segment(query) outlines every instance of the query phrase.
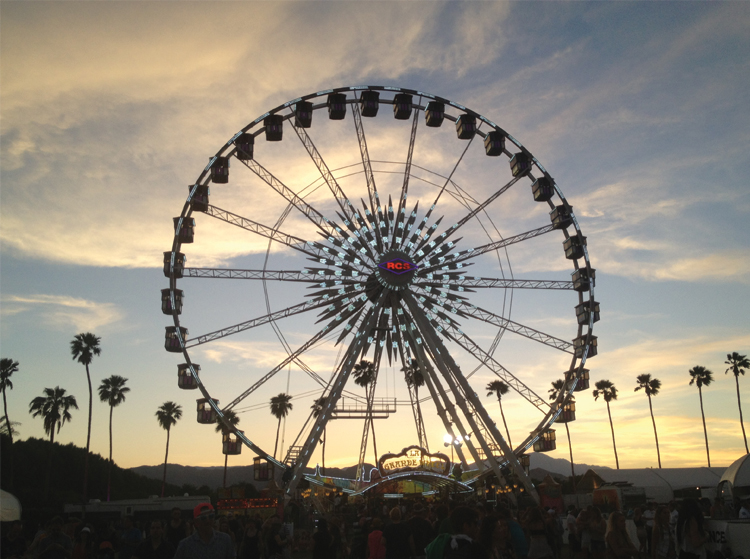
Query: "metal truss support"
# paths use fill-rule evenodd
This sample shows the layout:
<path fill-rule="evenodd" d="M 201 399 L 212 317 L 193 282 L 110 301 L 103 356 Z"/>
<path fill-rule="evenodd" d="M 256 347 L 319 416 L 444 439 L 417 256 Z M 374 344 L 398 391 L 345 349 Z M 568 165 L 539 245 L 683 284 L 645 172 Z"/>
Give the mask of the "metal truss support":
<path fill-rule="evenodd" d="M 237 279 L 260 280 L 317 283 L 320 282 L 320 277 L 316 277 L 315 273 L 311 270 L 291 271 L 236 269 L 208 268 L 184 268 L 183 273 L 183 277 L 220 279 Z"/>
<path fill-rule="evenodd" d="M 354 339 L 348 348 L 342 360 L 330 391 L 326 397 L 325 405 L 318 416 L 302 447 L 299 457 L 299 461 L 295 467 L 290 481 L 285 490 L 285 494 L 289 497 L 294 494 L 296 488 L 303 476 L 303 472 L 307 465 L 321 433 L 328 421 L 340 397 L 352 370 L 361 354 L 367 334 L 374 325 L 377 315 L 377 311 L 383 302 L 386 294 L 382 294 L 374 306 L 370 308 L 362 323 L 361 328 L 354 335 Z"/>
<path fill-rule="evenodd" d="M 295 126 L 290 120 L 291 126 L 298 136 L 332 193 L 342 211 L 349 221 L 354 221 L 354 209 L 350 201 L 346 196 L 307 133 L 304 128 Z"/>
<path fill-rule="evenodd" d="M 404 294 L 404 299 L 425 338 L 427 344 L 438 357 L 436 364 L 443 369 L 442 373 L 454 393 L 456 400 L 473 429 L 479 431 L 473 415 L 466 405 L 464 398 L 469 401 L 476 412 L 477 416 L 492 435 L 491 442 L 497 443 L 501 447 L 504 456 L 526 488 L 527 492 L 539 503 L 539 497 L 533 484 L 515 455 L 501 435 L 457 365 L 430 324 L 419 310 L 418 305 L 409 292 Z M 505 479 L 500 470 L 500 466 L 492 453 L 493 449 L 489 446 L 482 436 L 478 436 L 479 442 L 485 452 L 487 460 L 500 481 Z M 459 387 L 453 384 L 453 380 L 457 381 Z"/>

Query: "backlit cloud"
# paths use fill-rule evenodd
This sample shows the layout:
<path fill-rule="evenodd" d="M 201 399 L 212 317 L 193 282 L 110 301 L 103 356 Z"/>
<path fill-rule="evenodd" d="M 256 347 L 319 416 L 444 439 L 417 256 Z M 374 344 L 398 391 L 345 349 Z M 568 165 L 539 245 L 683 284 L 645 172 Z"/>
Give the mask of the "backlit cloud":
<path fill-rule="evenodd" d="M 22 296 L 2 294 L 2 314 L 7 316 L 27 313 L 33 315 L 40 325 L 60 330 L 69 330 L 71 326 L 75 331 L 93 331 L 117 322 L 124 318 L 124 313 L 117 305 L 110 303 L 101 303 L 73 297 L 41 294 L 35 295 Z"/>

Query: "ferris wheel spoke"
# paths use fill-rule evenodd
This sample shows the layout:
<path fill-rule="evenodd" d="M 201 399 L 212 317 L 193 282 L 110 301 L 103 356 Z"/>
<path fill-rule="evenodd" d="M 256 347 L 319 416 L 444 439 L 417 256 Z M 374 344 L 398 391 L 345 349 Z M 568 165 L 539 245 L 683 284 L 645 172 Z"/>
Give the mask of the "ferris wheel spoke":
<path fill-rule="evenodd" d="M 187 267 L 183 269 L 183 277 L 221 279 L 236 279 L 259 280 L 281 281 L 311 283 L 313 284 L 321 282 L 321 278 L 315 274 L 312 270 L 288 271 L 253 269 L 200 268 L 189 268 Z"/>
<path fill-rule="evenodd" d="M 420 300 L 425 309 L 432 312 L 455 328 L 457 327 L 457 322 L 439 311 L 435 312 L 433 307 L 438 306 L 447 311 L 465 318 L 473 318 L 533 340 L 558 350 L 573 354 L 573 347 L 572 343 L 510 320 L 477 306 L 469 304 L 464 301 L 453 301 L 449 304 L 427 297 L 424 301 Z"/>
<path fill-rule="evenodd" d="M 349 220 L 353 219 L 353 207 L 350 201 L 346 196 L 304 128 L 296 126 L 290 121 L 292 127 L 310 156 L 333 195 L 339 206 Z"/>
<path fill-rule="evenodd" d="M 437 363 L 446 381 L 450 385 L 458 404 L 478 438 L 486 459 L 500 481 L 504 479 L 495 454 L 498 445 L 518 477 L 524 484 L 530 494 L 534 495 L 534 488 L 533 484 L 513 452 L 505 441 L 496 426 L 479 400 L 475 392 L 461 372 L 451 355 L 442 343 L 438 334 L 424 316 L 418 313 L 415 301 L 410 293 L 405 293 L 404 299 L 424 336 L 427 346 L 431 348 L 434 354 L 441 356 Z M 471 406 L 470 410 L 467 401 Z"/>
<path fill-rule="evenodd" d="M 403 298 L 413 317 L 421 334 L 423 343 L 433 356 L 434 362 L 442 376 L 472 433 L 484 453 L 485 457 L 499 480 L 504 480 L 499 464 L 493 455 L 493 449 L 483 435 L 485 425 L 492 423 L 482 406 L 476 399 L 476 395 L 466 381 L 446 348 L 442 345 L 436 332 L 422 314 L 415 300 L 410 293 L 406 293 Z M 470 452 L 476 463 L 484 462 L 467 433 L 461 432 L 463 437 Z M 500 435 L 499 440 L 495 437 L 487 437 L 491 443 L 505 444 Z"/>
<path fill-rule="evenodd" d="M 396 216 L 400 216 L 404 207 L 405 207 L 408 194 L 408 190 L 411 172 L 412 160 L 416 137 L 420 112 L 419 110 L 414 110 L 412 121 L 411 131 L 403 180 L 401 194 L 396 212 Z M 391 240 L 390 247 L 395 249 L 395 228 Z M 418 105 L 421 105 L 421 96 Z"/>
<path fill-rule="evenodd" d="M 353 118 L 366 180 L 371 212 L 377 215 L 379 223 L 383 223 L 383 213 L 373 173 L 366 140 L 359 103 L 356 102 L 351 104 L 352 110 Z M 382 251 L 382 243 L 383 239 L 378 236 L 378 250 Z"/>
<path fill-rule="evenodd" d="M 563 290 L 574 290 L 574 285 L 572 281 L 543 280 L 513 279 L 480 277 L 466 276 L 456 272 L 446 274 L 432 273 L 426 274 L 425 279 L 414 284 L 423 287 L 438 287 L 458 291 L 472 291 L 483 288 L 518 289 Z"/>
<path fill-rule="evenodd" d="M 474 248 L 467 249 L 444 257 L 434 257 L 428 261 L 429 266 L 421 270 L 420 274 L 426 274 L 439 270 L 453 270 L 465 267 L 461 264 L 469 259 L 474 258 L 488 252 L 496 250 L 542 235 L 554 230 L 553 225 L 548 225 L 535 229 L 510 237 Z"/>
<path fill-rule="evenodd" d="M 221 220 L 277 242 L 295 250 L 316 258 L 326 255 L 323 250 L 314 246 L 306 241 L 297 237 L 282 232 L 275 228 L 264 225 L 252 220 L 214 206 L 208 204 L 206 214 Z"/>
<path fill-rule="evenodd" d="M 459 229 L 464 225 L 471 220 L 478 214 L 486 209 L 488 205 L 492 203 L 512 186 L 522 178 L 520 176 L 513 178 L 482 203 L 473 209 L 455 224 L 439 236 L 435 241 L 435 246 L 431 251 L 427 251 L 422 258 L 427 258 L 435 249 L 441 245 Z"/>
<path fill-rule="evenodd" d="M 456 429 L 464 441 L 468 432 L 464 427 L 463 422 L 454 405 L 445 390 L 428 357 L 428 350 L 423 345 L 420 333 L 416 329 L 413 320 L 410 320 L 408 329 L 403 334 L 411 342 L 406 348 L 413 348 L 414 356 L 424 374 L 425 383 L 436 407 L 437 412 L 442 421 L 447 433 L 451 435 L 453 441 L 457 439 Z M 464 468 L 468 468 L 468 464 L 460 446 L 455 449 Z M 435 360 L 434 355 L 430 355 L 434 364 Z M 404 315 L 409 314 L 406 308 Z M 474 459 L 478 461 L 478 454 Z"/>
<path fill-rule="evenodd" d="M 459 330 L 446 328 L 444 331 L 446 336 L 462 347 L 513 389 L 543 413 L 547 413 L 550 408 L 548 403 L 498 362 L 467 335 Z"/>
<path fill-rule="evenodd" d="M 247 321 L 203 335 L 197 337 L 185 344 L 185 348 L 190 348 L 260 326 L 287 317 L 302 314 L 311 310 L 323 307 L 329 307 L 339 302 L 338 298 L 334 300 L 327 300 L 317 299 L 308 301 Z M 344 295 L 339 298 L 343 299 Z"/>
<path fill-rule="evenodd" d="M 310 349 L 330 331 L 327 325 L 304 344 L 267 373 L 225 407 L 224 411 L 233 409 L 245 399 L 262 386 L 291 363 L 296 361 L 301 355 Z M 314 379 L 322 386 L 326 385 L 325 381 L 318 375 L 315 375 Z"/>
<path fill-rule="evenodd" d="M 433 210 L 437 207 L 439 200 L 449 184 L 452 183 L 452 177 L 458 168 L 469 148 L 473 142 L 474 136 L 467 143 L 466 147 L 459 157 L 439 191 L 433 203 L 427 213 L 423 222 L 425 224 Z M 428 243 L 437 224 L 436 222 L 425 236 L 421 240 L 417 246 L 416 244 L 415 252 L 420 250 Z"/>
<path fill-rule="evenodd" d="M 374 325 L 378 310 L 383 304 L 386 297 L 386 293 L 381 293 L 378 299 L 368 310 L 363 319 L 361 328 L 355 335 L 338 367 L 324 405 L 307 437 L 300 453 L 298 461 L 286 491 L 289 496 L 293 494 L 303 474 L 304 470 L 319 439 L 321 432 L 325 427 L 343 391 L 352 370 L 361 356 L 366 334 Z"/>
<path fill-rule="evenodd" d="M 274 190 L 278 193 L 311 221 L 323 232 L 327 235 L 336 233 L 336 225 L 332 223 L 302 198 L 289 188 L 269 171 L 254 159 L 246 161 L 241 160 L 247 167 Z"/>

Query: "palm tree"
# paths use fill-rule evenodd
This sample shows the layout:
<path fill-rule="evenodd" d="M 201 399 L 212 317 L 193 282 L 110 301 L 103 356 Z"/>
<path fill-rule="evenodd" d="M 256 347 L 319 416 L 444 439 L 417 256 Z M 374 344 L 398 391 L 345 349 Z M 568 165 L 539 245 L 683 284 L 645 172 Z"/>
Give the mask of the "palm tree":
<path fill-rule="evenodd" d="M 230 409 L 223 412 L 224 417 L 222 421 L 217 421 L 217 425 L 215 429 L 216 432 L 225 435 L 234 431 L 228 426 L 236 427 L 240 420 L 240 419 L 234 411 Z M 226 488 L 226 483 L 228 460 L 228 454 L 225 454 L 225 458 L 223 482 L 223 487 Z"/>
<path fill-rule="evenodd" d="M 9 455 L 8 460 L 8 489 L 13 490 L 13 435 L 17 434 L 13 427 L 13 425 L 9 419 L 7 408 L 6 389 L 13 389 L 13 385 L 10 379 L 13 373 L 18 371 L 19 363 L 9 358 L 2 358 L 0 361 L 0 387 L 3 397 L 5 421 L 5 428 L 10 439 L 10 444 L 8 448 Z"/>
<path fill-rule="evenodd" d="M 110 498 L 112 457 L 113 437 L 112 431 L 113 409 L 125 401 L 125 394 L 131 390 L 125 386 L 128 379 L 118 375 L 113 375 L 108 378 L 104 379 L 98 389 L 99 396 L 101 402 L 106 402 L 110 406 L 109 423 L 109 457 L 107 483 L 107 501 L 109 502 Z"/>
<path fill-rule="evenodd" d="M 706 445 L 708 467 L 711 467 L 706 425 L 702 397 L 702 386 L 709 386 L 713 380 L 713 373 L 709 370 L 702 366 L 696 366 L 688 371 L 691 377 L 689 385 L 697 384 L 699 392 L 700 403 L 704 434 Z"/>
<path fill-rule="evenodd" d="M 355 384 L 365 388 L 366 398 L 369 408 L 370 398 L 369 390 L 375 384 L 376 376 L 376 372 L 374 364 L 371 362 L 366 360 L 362 360 L 354 366 L 352 373 Z M 374 427 L 374 420 L 372 419 L 371 408 L 369 419 L 372 431 L 373 439 L 373 445 L 375 457 L 375 464 L 377 464 L 377 454 L 376 437 Z"/>
<path fill-rule="evenodd" d="M 12 421 L 10 424 L 10 431 L 14 436 L 18 436 L 19 432 L 16 427 L 21 425 L 21 422 Z M 0 435 L 9 436 L 9 429 L 8 424 L 0 423 Z"/>
<path fill-rule="evenodd" d="M 651 396 L 658 395 L 661 385 L 661 381 L 656 378 L 651 378 L 651 374 L 642 374 L 637 376 L 637 382 L 638 386 L 633 390 L 636 392 L 643 389 L 648 397 L 650 410 L 655 437 L 658 463 L 658 467 L 661 469 L 660 453 L 656 426 L 653 413 Z"/>
<path fill-rule="evenodd" d="M 606 403 L 612 435 L 613 445 L 616 463 L 616 468 L 619 469 L 619 461 L 616 449 L 616 445 L 615 436 L 611 414 L 610 406 L 610 402 L 617 399 L 617 390 L 614 384 L 608 380 L 601 380 L 595 383 L 595 389 L 592 393 L 596 401 L 600 395 L 601 395 Z"/>
<path fill-rule="evenodd" d="M 53 389 L 49 388 L 44 389 L 44 396 L 40 396 L 33 399 L 29 405 L 29 412 L 34 417 L 42 416 L 43 420 L 45 432 L 50 435 L 50 444 L 48 454 L 47 468 L 45 477 L 44 490 L 44 496 L 46 501 L 49 492 L 50 478 L 52 459 L 52 452 L 56 427 L 58 435 L 62 425 L 67 421 L 72 419 L 69 409 L 79 409 L 74 395 L 66 395 L 66 390 L 58 386 Z"/>
<path fill-rule="evenodd" d="M 18 371 L 19 363 L 9 358 L 2 358 L 0 361 L 0 388 L 2 391 L 4 407 L 4 412 L 8 433 L 10 437 L 12 446 L 13 440 L 13 430 L 9 418 L 7 408 L 6 389 L 13 389 L 13 385 L 10 378 L 13 374 Z"/>
<path fill-rule="evenodd" d="M 419 402 L 418 389 L 425 384 L 425 379 L 424 374 L 417 360 L 411 359 L 408 365 L 406 365 L 401 369 L 405 376 L 405 381 L 409 387 L 414 386 L 416 406 L 418 421 L 423 423 L 420 404 Z M 422 424 L 422 430 L 424 427 Z"/>
<path fill-rule="evenodd" d="M 49 388 L 45 388 L 43 392 L 45 396 L 39 396 L 33 399 L 29 405 L 29 412 L 34 417 L 42 416 L 44 423 L 44 430 L 50 437 L 50 442 L 54 444 L 55 428 L 56 426 L 58 435 L 65 422 L 73 420 L 69 409 L 78 409 L 77 402 L 75 396 L 71 395 L 66 396 L 66 390 L 58 386 L 53 389 Z"/>
<path fill-rule="evenodd" d="M 99 346 L 101 338 L 91 333 L 80 333 L 75 336 L 71 343 L 71 352 L 73 359 L 77 361 L 85 366 L 88 384 L 89 399 L 88 416 L 88 423 L 86 447 L 84 473 L 83 499 L 84 507 L 87 500 L 87 490 L 89 463 L 90 440 L 92 420 L 92 405 L 93 397 L 89 366 L 92 361 L 94 356 L 100 355 L 101 349 Z"/>
<path fill-rule="evenodd" d="M 171 401 L 167 401 L 158 408 L 155 414 L 160 426 L 167 431 L 167 437 L 165 459 L 164 464 L 161 496 L 163 499 L 165 489 L 170 433 L 171 428 L 182 416 L 182 410 L 181 406 Z"/>
<path fill-rule="evenodd" d="M 502 396 L 508 393 L 509 387 L 506 383 L 500 380 L 495 380 L 487 384 L 486 388 L 488 391 L 487 396 L 496 395 L 500 409 L 502 418 L 505 428 L 509 446 L 513 448 L 507 424 L 502 407 Z"/>
<path fill-rule="evenodd" d="M 744 425 L 741 407 L 739 384 L 739 376 L 740 374 L 744 375 L 746 369 L 750 369 L 750 361 L 745 355 L 741 355 L 734 351 L 732 354 L 727 354 L 727 361 L 724 362 L 730 366 L 725 370 L 725 374 L 731 370 L 735 377 L 739 412 L 740 414 L 740 420 L 746 452 L 746 454 L 750 454 L 750 450 L 748 450 L 748 445 Z"/>
<path fill-rule="evenodd" d="M 287 416 L 289 412 L 293 407 L 290 401 L 293 396 L 283 393 L 281 393 L 276 396 L 271 398 L 270 403 L 271 414 L 278 419 L 276 438 L 276 442 L 274 450 L 274 457 L 275 459 L 278 447 L 281 419 Z"/>
<path fill-rule="evenodd" d="M 312 407 L 313 411 L 313 417 L 317 418 L 321 414 L 326 402 L 327 398 L 325 397 L 321 397 L 316 399 Z M 325 458 L 326 434 L 326 427 L 324 427 L 322 442 L 322 475 L 325 475 Z"/>
<path fill-rule="evenodd" d="M 552 382 L 552 387 L 549 391 L 549 401 L 556 401 L 561 392 L 565 386 L 565 382 L 563 378 Z M 575 493 L 575 477 L 574 464 L 572 450 L 572 444 L 569 430 L 568 421 L 564 421 L 569 444 L 570 458 L 573 487 Z M 571 395 L 569 402 L 573 403 L 576 399 Z"/>

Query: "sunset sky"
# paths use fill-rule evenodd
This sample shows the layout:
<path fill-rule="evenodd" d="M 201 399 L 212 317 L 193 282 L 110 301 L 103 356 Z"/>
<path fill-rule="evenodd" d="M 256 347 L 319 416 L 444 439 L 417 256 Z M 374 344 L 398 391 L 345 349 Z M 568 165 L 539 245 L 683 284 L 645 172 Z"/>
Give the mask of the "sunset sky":
<path fill-rule="evenodd" d="M 162 252 L 172 250 L 172 218 L 180 214 L 188 191 L 210 159 L 237 131 L 270 109 L 302 95 L 335 87 L 364 84 L 407 87 L 445 97 L 487 116 L 524 144 L 547 167 L 572 205 L 588 243 L 603 318 L 595 326 L 600 354 L 590 360 L 591 383 L 608 378 L 620 389 L 612 408 L 621 468 L 656 467 L 656 451 L 646 395 L 633 391 L 638 374 L 649 373 L 663 381 L 654 406 L 664 468 L 707 465 L 697 389 L 689 384 L 688 369 L 701 364 L 715 373 L 703 396 L 713 466 L 727 466 L 744 452 L 733 376 L 724 374 L 726 353 L 750 354 L 750 6 L 747 2 L 78 2 L 0 2 L 0 158 L 1 353 L 21 363 L 7 394 L 9 415 L 23 438 L 44 436 L 42 421 L 28 415 L 28 403 L 46 387 L 60 386 L 76 396 L 80 408 L 55 440 L 85 446 L 87 391 L 84 368 L 71 359 L 69 344 L 76 333 L 90 331 L 101 337 L 102 354 L 90 366 L 95 387 L 112 373 L 127 377 L 131 393 L 114 414 L 114 460 L 123 467 L 162 463 L 166 436 L 153 413 L 169 399 L 183 405 L 184 416 L 172 431 L 169 462 L 199 466 L 224 464 L 215 430 L 195 422 L 195 393 L 177 389 L 176 369 L 182 358 L 164 351 L 164 329 L 172 320 L 160 312 L 159 290 L 169 286 L 162 272 Z M 270 329 L 231 337 L 191 352 L 211 393 L 226 404 L 286 356 Z M 243 282 L 196 280 L 180 284 L 186 295 L 184 319 L 193 336 L 265 314 L 265 302 Z M 294 408 L 284 433 L 287 447 L 308 414 L 316 394 L 306 388 L 304 375 L 292 368 L 245 404 L 239 427 L 272 452 L 277 423 L 268 410 L 268 398 L 280 392 L 292 393 Z M 197 215 L 196 243 L 183 246 L 190 266 L 261 267 L 267 243 Z M 615 467 L 606 406 L 587 391 L 577 395 L 578 420 L 570 425 L 575 461 Z M 566 368 L 567 360 L 505 334 L 497 357 L 542 396 Z M 515 291 L 512 318 L 568 340 L 576 329 L 573 297 Z M 281 201 L 256 189 L 240 163 L 232 161 L 230 185 L 212 186 L 212 204 L 273 225 L 285 207 Z M 331 168 L 359 164 L 359 174 L 341 180 L 353 192 L 364 183 L 351 113 L 344 123 L 333 125 L 317 110 L 310 132 Z M 271 146 L 257 139 L 258 159 L 297 192 L 319 179 L 288 125 L 283 143 Z M 509 254 L 515 278 L 568 279 L 571 268 L 556 236 L 550 245 L 520 244 Z M 448 173 L 462 147 L 449 121 L 431 137 L 421 121 L 415 156 L 427 170 L 424 177 Z M 374 159 L 403 163 L 409 124 L 395 122 L 386 104 L 369 124 L 368 146 Z M 504 236 L 547 224 L 524 184 L 522 195 L 503 197 L 490 211 Z M 329 425 L 326 465 L 349 465 L 357 461 L 362 422 L 340 420 Z M 417 442 L 410 409 L 402 405 L 392 419 L 376 421 L 379 452 L 395 451 Z M 476 140 L 458 179 L 480 199 L 491 194 L 495 172 Z M 539 413 L 513 393 L 503 399 L 513 439 L 521 440 L 537 425 Z M 108 410 L 95 394 L 92 450 L 106 456 Z M 407 400 L 406 387 L 398 367 L 381 371 L 378 396 Z M 291 347 L 299 346 L 311 336 L 312 320 L 278 322 Z M 273 310 L 305 301 L 305 287 L 274 287 Z M 422 403 L 431 448 L 441 450 L 444 431 L 429 403 Z M 322 347 L 310 355 L 309 364 L 328 379 L 338 348 Z M 481 372 L 471 379 L 488 410 L 499 421 L 497 402 L 484 388 L 492 374 Z M 739 378 L 746 418 L 750 412 L 750 378 Z M 568 444 L 561 425 L 554 457 L 568 458 Z M 377 171 L 385 193 L 395 180 L 384 163 Z M 269 268 L 283 269 L 289 255 L 280 250 Z M 247 449 L 229 464 L 252 464 L 253 453 Z M 310 204 L 329 204 L 321 191 L 311 194 Z M 459 354 L 466 371 L 477 362 Z"/>

